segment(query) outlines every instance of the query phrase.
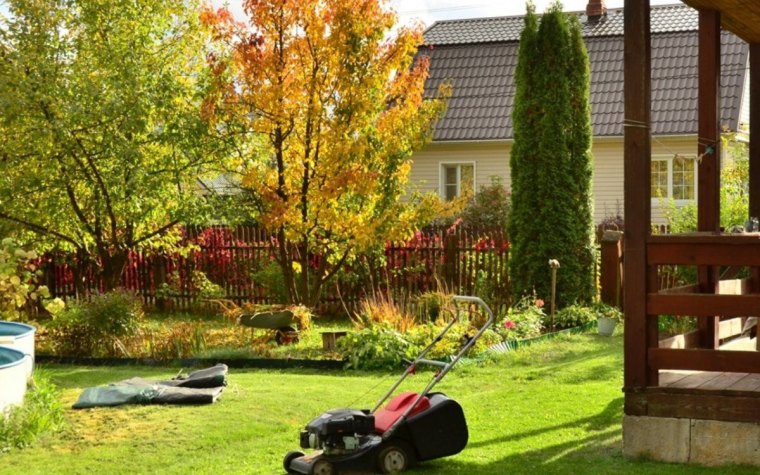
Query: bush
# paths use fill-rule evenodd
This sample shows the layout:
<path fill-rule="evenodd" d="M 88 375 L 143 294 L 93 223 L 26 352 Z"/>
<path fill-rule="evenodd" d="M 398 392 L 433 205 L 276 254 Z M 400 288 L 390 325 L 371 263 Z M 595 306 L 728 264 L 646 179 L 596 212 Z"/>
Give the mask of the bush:
<path fill-rule="evenodd" d="M 143 336 L 147 349 L 148 355 L 152 358 L 160 360 L 170 360 L 176 358 L 184 358 L 194 356 L 206 350 L 206 339 L 203 326 L 196 322 L 182 322 L 172 327 L 168 333 L 155 334 L 149 333 Z"/>
<path fill-rule="evenodd" d="M 70 306 L 53 319 L 50 325 L 50 330 L 54 350 L 58 355 L 75 356 L 113 356 L 127 352 L 121 338 L 136 335 L 144 315 L 141 301 L 137 296 L 124 290 L 116 290 L 107 293 L 96 295 L 88 302 L 78 302 Z"/>
<path fill-rule="evenodd" d="M 491 228 L 498 228 L 506 231 L 509 211 L 510 207 L 510 196 L 503 184 L 499 176 L 492 176 L 490 185 L 480 187 L 479 191 L 470 200 L 462 213 L 462 220 L 464 224 L 472 226 Z"/>
<path fill-rule="evenodd" d="M 457 354 L 478 330 L 465 322 L 455 324 L 429 352 L 425 357 L 435 359 L 442 359 Z M 427 346 L 434 341 L 435 337 L 443 330 L 443 325 L 436 325 L 432 323 L 418 326 L 405 335 L 411 344 L 411 357 L 415 357 Z M 476 355 L 485 351 L 492 345 L 501 341 L 500 335 L 488 328 L 468 352 L 471 355 Z"/>
<path fill-rule="evenodd" d="M 380 293 L 361 300 L 358 312 L 353 319 L 355 325 L 360 328 L 379 326 L 393 329 L 403 333 L 411 329 L 418 323 L 416 316 L 406 311 L 395 303 L 392 296 Z"/>
<path fill-rule="evenodd" d="M 35 262 L 38 256 L 32 251 L 25 251 L 12 238 L 5 238 L 0 243 L 0 319 L 11 320 L 18 320 L 21 316 L 21 309 L 29 302 L 35 303 L 50 297 L 49 292 L 46 286 L 37 286 L 35 281 L 41 273 Z M 51 314 L 60 309 L 62 303 L 59 298 L 45 303 Z"/>
<path fill-rule="evenodd" d="M 445 315 L 444 309 L 452 304 L 453 300 L 451 295 L 443 292 L 425 292 L 416 297 L 415 301 L 416 307 L 416 317 L 419 322 L 434 322 L 440 317 Z"/>
<path fill-rule="evenodd" d="M 184 283 L 178 271 L 174 271 L 167 277 L 167 281 L 161 284 L 156 292 L 157 299 L 168 299 L 176 296 L 185 295 L 189 295 L 194 306 L 203 300 L 224 298 L 225 294 L 224 289 L 219 285 L 209 280 L 206 274 L 199 270 L 193 270 L 190 275 L 190 279 L 185 279 Z M 185 291 L 182 290 L 184 285 Z"/>
<path fill-rule="evenodd" d="M 544 328 L 542 323 L 546 320 L 546 315 L 543 309 L 544 305 L 544 301 L 535 297 L 525 296 L 517 304 L 508 310 L 506 315 L 502 318 L 497 320 L 497 326 L 496 331 L 501 335 L 504 340 L 524 339 L 538 336 L 542 334 Z"/>
<path fill-rule="evenodd" d="M 23 405 L 12 407 L 4 419 L 0 414 L 0 452 L 6 452 L 13 448 L 20 448 L 32 445 L 41 435 L 59 432 L 64 427 L 64 411 L 61 403 L 59 390 L 43 375 L 36 370 L 30 383 Z"/>
<path fill-rule="evenodd" d="M 266 295 L 276 303 L 283 304 L 287 302 L 287 295 L 285 279 L 280 264 L 275 261 L 270 261 L 264 265 L 257 271 L 252 274 L 252 278 L 254 282 L 262 287 L 266 290 Z"/>
<path fill-rule="evenodd" d="M 597 317 L 595 310 L 590 307 L 578 305 L 572 305 L 559 310 L 555 315 L 555 326 L 559 329 L 564 329 L 582 326 L 590 323 L 596 321 Z"/>
<path fill-rule="evenodd" d="M 428 323 L 417 326 L 403 334 L 393 329 L 385 327 L 369 327 L 338 340 L 338 348 L 348 361 L 348 367 L 359 369 L 395 369 L 401 366 L 403 359 L 413 360 L 425 349 L 445 327 L 441 324 Z M 465 322 L 454 324 L 440 341 L 436 343 L 426 355 L 426 359 L 445 359 L 458 353 L 475 333 L 475 329 Z M 488 328 L 468 352 L 471 356 L 482 353 L 492 345 L 502 340 L 495 331 Z"/>
<path fill-rule="evenodd" d="M 602 302 L 596 302 L 592 308 L 597 318 L 609 318 L 621 322 L 623 321 L 623 314 L 621 310 L 616 307 L 611 306 L 606 304 Z"/>
<path fill-rule="evenodd" d="M 347 367 L 366 370 L 379 369 L 395 369 L 399 367 L 403 359 L 409 356 L 411 344 L 398 332 L 390 328 L 378 327 L 369 327 L 357 332 L 350 333 L 337 341 L 338 349 L 348 361 Z"/>

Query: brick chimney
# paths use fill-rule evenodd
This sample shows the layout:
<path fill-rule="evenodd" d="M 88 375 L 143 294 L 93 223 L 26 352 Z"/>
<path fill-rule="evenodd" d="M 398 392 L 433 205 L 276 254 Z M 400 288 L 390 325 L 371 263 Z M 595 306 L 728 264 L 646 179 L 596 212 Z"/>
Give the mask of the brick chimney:
<path fill-rule="evenodd" d="M 602 16 L 606 15 L 607 10 L 605 4 L 604 0 L 589 0 L 586 9 L 586 14 L 589 20 L 598 20 Z"/>

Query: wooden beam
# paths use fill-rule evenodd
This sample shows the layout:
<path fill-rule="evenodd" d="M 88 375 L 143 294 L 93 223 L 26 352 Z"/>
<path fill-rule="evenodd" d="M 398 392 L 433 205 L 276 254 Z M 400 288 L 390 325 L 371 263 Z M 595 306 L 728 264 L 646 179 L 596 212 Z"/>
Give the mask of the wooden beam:
<path fill-rule="evenodd" d="M 752 351 L 727 351 L 704 349 L 683 349 L 649 348 L 649 361 L 651 366 L 656 369 L 671 369 L 705 371 L 732 372 L 755 373 L 760 372 L 760 352 Z"/>
<path fill-rule="evenodd" d="M 681 243 L 650 243 L 647 247 L 648 264 L 653 265 L 734 266 L 760 266 L 760 239 L 755 238 L 755 242 L 751 242 L 738 245 L 716 243 L 712 244 L 700 243 L 691 244 Z"/>
<path fill-rule="evenodd" d="M 652 388 L 646 391 L 635 393 L 626 393 L 625 398 L 625 408 L 626 414 L 643 416 L 725 421 L 736 422 L 760 422 L 760 393 L 751 393 L 747 392 L 727 395 L 712 391 L 676 390 L 657 388 Z"/>
<path fill-rule="evenodd" d="M 626 0 L 624 8 L 624 70 L 625 130 L 624 173 L 624 213 L 626 221 L 624 244 L 625 248 L 624 273 L 625 330 L 624 335 L 624 384 L 626 388 L 642 388 L 648 386 L 647 359 L 648 340 L 646 310 L 647 276 L 646 241 L 650 232 L 651 210 L 650 184 L 651 162 L 651 53 L 650 0 Z"/>
<path fill-rule="evenodd" d="M 698 231 L 719 231 L 720 225 L 720 54 L 721 44 L 720 13 L 715 10 L 699 10 L 699 23 L 698 138 L 698 153 L 701 158 L 698 169 Z M 702 346 L 706 348 L 715 348 L 719 346 L 718 328 L 719 318 L 698 321 Z M 707 266 L 698 268 L 698 282 L 702 293 L 715 293 L 719 276 L 717 268 Z"/>
<path fill-rule="evenodd" d="M 760 295 L 724 295 L 702 294 L 658 294 L 650 293 L 647 299 L 647 312 L 652 315 L 678 315 L 683 316 L 706 317 L 718 315 L 730 317 L 751 316 L 760 315 Z"/>
<path fill-rule="evenodd" d="M 760 43 L 750 44 L 750 66 L 749 77 L 750 81 L 749 86 L 750 90 L 749 101 L 750 116 L 749 123 L 750 133 L 749 156 L 749 216 L 760 218 Z"/>
<path fill-rule="evenodd" d="M 601 239 L 600 254 L 600 295 L 601 301 L 609 305 L 621 308 L 621 288 L 622 274 L 621 270 L 622 250 L 621 241 L 622 237 L 622 233 L 618 231 L 605 231 Z"/>

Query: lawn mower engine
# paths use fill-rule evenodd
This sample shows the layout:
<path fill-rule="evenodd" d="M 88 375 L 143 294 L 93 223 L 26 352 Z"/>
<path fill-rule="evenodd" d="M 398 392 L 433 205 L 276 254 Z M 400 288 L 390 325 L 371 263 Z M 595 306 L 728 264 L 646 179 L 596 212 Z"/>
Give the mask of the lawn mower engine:
<path fill-rule="evenodd" d="M 322 450 L 325 455 L 343 455 L 355 452 L 373 431 L 375 427 L 375 419 L 369 410 L 338 409 L 327 412 L 312 420 L 300 434 L 300 448 Z"/>

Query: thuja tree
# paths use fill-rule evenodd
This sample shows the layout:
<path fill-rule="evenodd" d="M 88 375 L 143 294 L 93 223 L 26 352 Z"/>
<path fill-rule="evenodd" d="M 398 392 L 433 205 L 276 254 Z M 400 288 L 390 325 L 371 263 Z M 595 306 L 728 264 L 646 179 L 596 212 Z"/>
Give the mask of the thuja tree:
<path fill-rule="evenodd" d="M 510 270 L 513 291 L 517 297 L 534 292 L 543 300 L 550 296 L 551 275 L 548 260 L 557 258 L 561 264 L 557 278 L 557 294 L 559 305 L 592 300 L 593 294 L 593 265 L 591 184 L 592 174 L 590 110 L 589 101 L 589 64 L 578 20 L 563 13 L 561 3 L 554 3 L 539 20 L 530 2 L 521 38 L 516 76 L 516 95 L 513 115 L 514 129 L 514 144 L 510 159 L 512 179 L 512 207 L 509 219 L 509 232 L 511 241 Z"/>
<path fill-rule="evenodd" d="M 50 246 L 75 252 L 80 261 L 95 265 L 106 289 L 117 287 L 130 250 L 153 243 L 177 223 L 190 220 L 202 210 L 195 178 L 209 171 L 214 152 L 206 124 L 200 117 L 204 64 L 203 48 L 206 40 L 199 19 L 197 1 L 166 2 L 158 0 L 78 0 L 34 1 L 8 0 L 9 17 L 0 23 L 0 160 L 0 221 L 43 238 Z"/>
<path fill-rule="evenodd" d="M 317 303 L 323 285 L 357 254 L 409 233 L 417 212 L 400 199 L 410 166 L 410 155 L 429 140 L 433 123 L 443 110 L 443 100 L 423 98 L 428 67 L 426 58 L 416 58 L 417 45 L 421 44 L 421 30 L 402 28 L 392 33 L 396 18 L 383 0 L 249 0 L 242 2 L 249 19 L 245 22 L 236 21 L 226 9 L 204 12 L 204 18 L 214 29 L 218 45 L 208 59 L 217 84 L 203 110 L 222 129 L 239 131 L 241 163 L 245 169 L 242 184 L 251 197 L 258 221 L 276 236 L 276 258 L 282 269 L 288 301 L 310 305 Z M 264 136 L 264 160 L 244 160 L 262 153 L 255 144 Z"/>

